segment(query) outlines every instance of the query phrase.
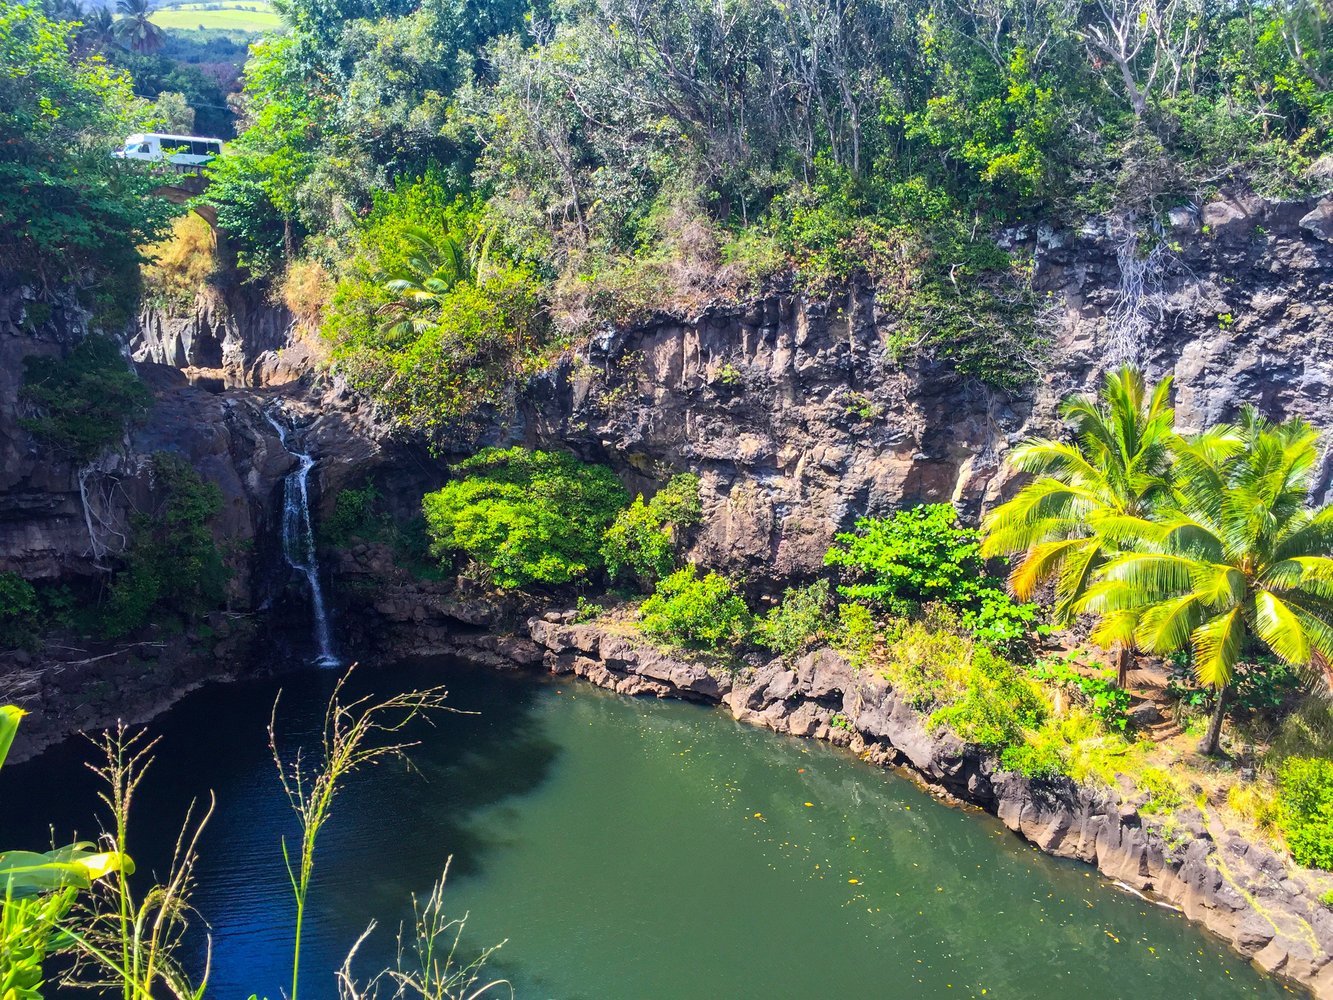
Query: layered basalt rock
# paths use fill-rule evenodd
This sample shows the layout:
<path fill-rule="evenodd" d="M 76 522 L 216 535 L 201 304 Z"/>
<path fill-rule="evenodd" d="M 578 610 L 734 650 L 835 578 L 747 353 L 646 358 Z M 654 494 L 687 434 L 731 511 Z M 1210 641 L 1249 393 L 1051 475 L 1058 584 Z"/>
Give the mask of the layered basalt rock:
<path fill-rule="evenodd" d="M 701 475 L 705 519 L 690 555 L 701 563 L 770 580 L 804 576 L 817 570 L 834 533 L 851 527 L 856 518 L 918 503 L 954 501 L 973 517 L 1002 496 L 1009 483 L 1003 455 L 1030 434 L 1059 433 L 1058 403 L 1072 392 L 1093 389 L 1107 368 L 1133 359 L 1155 378 L 1174 374 L 1179 423 L 1185 430 L 1235 416 L 1241 403 L 1254 402 L 1271 416 L 1302 416 L 1326 426 L 1333 403 L 1333 246 L 1324 223 L 1329 200 L 1273 203 L 1239 191 L 1201 206 L 1179 207 L 1151 257 L 1144 257 L 1137 228 L 1125 222 L 1097 221 L 1074 233 L 1042 225 L 1002 232 L 1002 242 L 1031 252 L 1042 323 L 1052 341 L 1049 356 L 1036 362 L 1031 389 L 1014 395 L 989 388 L 925 357 L 899 364 L 890 347 L 900 317 L 864 285 L 822 299 L 781 291 L 741 304 L 718 304 L 691 318 L 666 317 L 632 328 L 607 330 L 533 380 L 519 398 L 518 419 L 495 430 L 488 440 L 571 447 L 587 458 L 610 463 L 632 488 L 651 492 L 673 472 L 692 469 Z"/>

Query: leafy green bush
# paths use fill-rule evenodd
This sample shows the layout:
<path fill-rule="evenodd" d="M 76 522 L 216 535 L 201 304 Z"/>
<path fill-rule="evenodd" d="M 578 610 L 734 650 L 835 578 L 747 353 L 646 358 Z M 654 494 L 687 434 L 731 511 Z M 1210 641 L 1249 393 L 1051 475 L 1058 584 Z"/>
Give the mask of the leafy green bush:
<path fill-rule="evenodd" d="M 535 584 L 564 584 L 602 568 L 601 541 L 606 529 L 628 501 L 626 491 L 608 467 L 581 462 L 568 453 L 531 451 L 517 446 L 507 450 L 488 448 L 455 467 L 461 477 L 422 499 L 432 554 L 440 558 L 462 553 L 487 569 L 492 580 L 500 587 L 515 588 Z"/>
<path fill-rule="evenodd" d="M 440 173 L 429 170 L 424 176 L 401 182 L 395 190 L 378 192 L 364 226 L 354 234 L 354 250 L 333 293 L 321 333 L 333 342 L 335 363 L 354 388 L 379 400 L 403 425 L 436 437 L 481 406 L 501 404 L 507 383 L 542 340 L 546 328 L 539 283 L 530 268 L 513 263 L 482 224 L 479 198 L 456 194 Z"/>
<path fill-rule="evenodd" d="M 185 460 L 165 452 L 153 457 L 154 478 L 164 497 L 156 510 L 135 517 L 131 542 L 123 557 L 126 564 L 113 580 L 103 614 L 103 632 L 110 638 L 120 637 L 148 623 L 154 613 L 168 613 L 189 621 L 223 604 L 229 572 L 215 543 L 210 524 L 222 506 L 222 493 L 215 484 L 204 481 Z"/>
<path fill-rule="evenodd" d="M 833 601 L 828 581 L 820 580 L 803 588 L 790 588 L 785 591 L 781 605 L 771 610 L 766 617 L 755 622 L 755 638 L 758 643 L 789 659 L 796 656 L 817 642 L 830 636 L 834 632 Z"/>
<path fill-rule="evenodd" d="M 717 650 L 736 647 L 748 641 L 753 625 L 752 616 L 732 581 L 720 574 L 711 571 L 701 578 L 693 564 L 661 580 L 653 593 L 640 608 L 642 630 L 647 634 L 684 647 L 706 650 Z"/>
<path fill-rule="evenodd" d="M 1078 692 L 1093 711 L 1109 729 L 1123 733 L 1128 725 L 1128 710 L 1131 699 L 1129 693 L 1115 684 L 1113 678 L 1089 677 L 1079 673 L 1067 662 L 1057 659 L 1047 659 L 1036 665 L 1030 675 L 1035 679 Z"/>
<path fill-rule="evenodd" d="M 327 543 L 336 547 L 343 547 L 356 538 L 367 540 L 377 538 L 385 526 L 385 516 L 376 509 L 382 494 L 369 482 L 359 489 L 347 488 L 340 491 L 336 497 L 332 514 L 323 521 L 322 532 Z"/>
<path fill-rule="evenodd" d="M 15 572 L 0 573 L 0 649 L 28 647 L 36 638 L 39 609 L 36 591 L 31 584 Z"/>
<path fill-rule="evenodd" d="M 1163 815 L 1171 813 L 1184 804 L 1185 799 L 1167 771 L 1159 767 L 1146 767 L 1133 776 L 1140 791 L 1147 792 L 1147 800 L 1139 807 L 1139 812 L 1144 815 Z"/>
<path fill-rule="evenodd" d="M 955 610 L 964 626 L 985 643 L 1012 656 L 1023 655 L 1029 633 L 1046 629 L 1039 625 L 1036 605 L 1014 603 L 1002 588 L 1002 582 L 987 576 L 980 556 L 980 533 L 959 524 L 956 510 L 950 504 L 934 504 L 899 511 L 887 518 L 864 518 L 858 521 L 855 532 L 837 534 L 824 564 L 842 567 L 849 582 L 838 587 L 839 593 L 854 600 L 867 601 L 892 615 L 911 616 L 918 614 L 924 604 L 937 602 Z"/>
<path fill-rule="evenodd" d="M 608 572 L 615 578 L 630 574 L 643 583 L 650 584 L 670 574 L 675 568 L 677 547 L 683 531 L 699 523 L 702 515 L 698 477 L 690 472 L 675 476 L 646 504 L 641 493 L 630 506 L 619 514 L 604 535 L 601 551 Z"/>
<path fill-rule="evenodd" d="M 1284 762 L 1278 773 L 1282 819 L 1281 824 L 1294 859 L 1303 866 L 1333 871 L 1333 759 L 1293 757 Z"/>
<path fill-rule="evenodd" d="M 985 748 L 995 750 L 1020 742 L 1025 731 L 1038 727 L 1049 716 L 1049 707 L 1038 689 L 1019 668 L 982 645 L 973 650 L 966 668 L 966 689 L 962 694 L 931 713 L 928 722 L 930 728 L 945 726 L 966 742 Z"/>
<path fill-rule="evenodd" d="M 852 664 L 858 667 L 863 665 L 882 641 L 884 634 L 871 611 L 865 605 L 854 602 L 838 604 L 836 625 L 832 641 L 837 648 L 849 654 Z"/>
<path fill-rule="evenodd" d="M 149 391 L 121 354 L 119 346 L 107 336 L 94 335 L 86 337 L 64 358 L 31 356 L 24 359 L 24 381 L 19 394 L 21 400 L 39 411 L 37 416 L 23 420 L 23 426 L 42 442 L 80 464 L 94 458 L 104 447 L 120 439 L 127 425 L 143 417 L 152 401 Z"/>
<path fill-rule="evenodd" d="M 1024 732 L 1021 740 L 1005 747 L 1000 754 L 1001 767 L 1038 781 L 1063 776 L 1080 783 L 1091 781 L 1109 786 L 1115 782 L 1117 774 L 1126 769 L 1137 749 L 1118 734 L 1107 732 L 1100 718 L 1077 705 L 1060 717 L 1051 715 L 1041 725 Z"/>

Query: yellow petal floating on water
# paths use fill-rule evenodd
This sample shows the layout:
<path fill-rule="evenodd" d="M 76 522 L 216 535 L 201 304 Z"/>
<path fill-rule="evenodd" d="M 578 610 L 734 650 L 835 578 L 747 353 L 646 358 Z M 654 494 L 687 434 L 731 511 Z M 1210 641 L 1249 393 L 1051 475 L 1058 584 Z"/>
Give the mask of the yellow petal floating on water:
<path fill-rule="evenodd" d="M 810 802 L 806 802 L 803 804 L 807 807 L 813 807 L 813 803 Z"/>

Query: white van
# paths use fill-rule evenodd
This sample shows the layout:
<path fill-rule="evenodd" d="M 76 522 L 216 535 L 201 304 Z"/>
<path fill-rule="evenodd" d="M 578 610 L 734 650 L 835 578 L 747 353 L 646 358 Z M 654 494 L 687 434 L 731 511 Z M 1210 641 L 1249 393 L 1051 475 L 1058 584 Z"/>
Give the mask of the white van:
<path fill-rule="evenodd" d="M 197 136 L 155 133 L 138 133 L 128 137 L 123 147 L 112 154 L 115 158 L 159 162 L 164 160 L 173 166 L 183 169 L 194 169 L 204 165 L 223 153 L 223 143 L 221 139 Z"/>

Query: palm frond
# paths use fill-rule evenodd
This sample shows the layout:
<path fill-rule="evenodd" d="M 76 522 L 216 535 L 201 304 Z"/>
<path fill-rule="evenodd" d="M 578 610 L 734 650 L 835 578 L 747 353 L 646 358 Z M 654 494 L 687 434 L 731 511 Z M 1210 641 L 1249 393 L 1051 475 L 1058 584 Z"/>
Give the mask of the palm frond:
<path fill-rule="evenodd" d="M 1195 673 L 1200 683 L 1219 690 L 1229 684 L 1242 651 L 1246 632 L 1243 610 L 1239 605 L 1205 622 L 1193 631 L 1191 638 Z"/>
<path fill-rule="evenodd" d="M 1300 666 L 1309 663 L 1311 653 L 1310 638 L 1295 610 L 1275 594 L 1266 590 L 1261 590 L 1253 598 L 1251 624 L 1257 637 L 1276 655 L 1287 663 Z"/>
<path fill-rule="evenodd" d="M 1139 622 L 1134 634 L 1139 647 L 1148 651 L 1161 654 L 1170 653 L 1181 649 L 1189 642 L 1191 634 L 1199 627 L 1203 618 L 1202 602 L 1199 593 L 1188 593 L 1178 597 L 1155 603 L 1145 608 L 1139 617 Z"/>

